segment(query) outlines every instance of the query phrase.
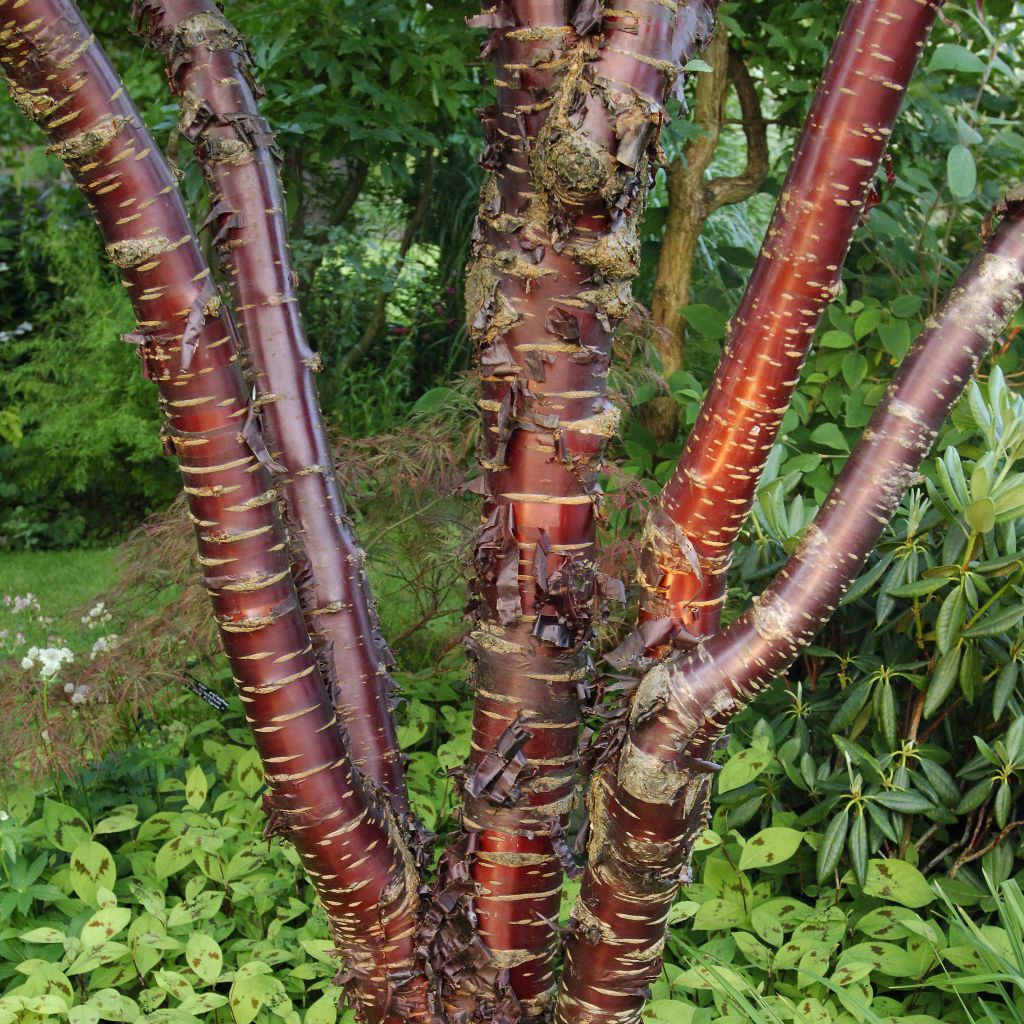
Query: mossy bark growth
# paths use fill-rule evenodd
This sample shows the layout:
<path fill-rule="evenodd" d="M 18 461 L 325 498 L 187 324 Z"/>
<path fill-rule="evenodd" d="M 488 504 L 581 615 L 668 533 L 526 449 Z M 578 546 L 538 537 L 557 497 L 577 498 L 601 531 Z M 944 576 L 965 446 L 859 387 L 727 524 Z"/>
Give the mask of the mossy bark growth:
<path fill-rule="evenodd" d="M 680 64 L 709 38 L 714 4 L 641 1 L 626 12 L 583 3 L 570 19 L 570 4 L 502 2 L 470 23 L 492 31 L 484 50 L 494 59 L 499 102 L 483 113 L 488 145 L 482 163 L 491 173 L 483 192 L 466 287 L 469 324 L 483 376 L 479 403 L 484 427 L 478 487 L 486 499 L 476 551 L 476 625 L 471 637 L 476 691 L 472 751 L 463 788 L 463 822 L 481 938 L 529 1020 L 547 1013 L 555 979 L 557 917 L 567 852 L 561 832 L 575 798 L 581 704 L 591 677 L 591 622 L 602 598 L 622 589 L 597 573 L 594 548 L 600 501 L 598 471 L 619 414 L 606 397 L 613 329 L 631 308 L 631 282 L 639 268 L 639 224 L 656 163 L 656 147 L 667 91 L 680 74 Z"/>
<path fill-rule="evenodd" d="M 265 461 L 284 499 L 293 571 L 320 669 L 348 736 L 349 749 L 356 769 L 386 792 L 404 824 L 412 825 L 392 706 L 395 687 L 388 670 L 395 662 L 382 636 L 358 545 L 334 473 L 332 452 L 319 406 L 314 376 L 320 365 L 307 340 L 300 314 L 274 136 L 258 109 L 259 90 L 250 74 L 250 58 L 241 37 L 211 0 L 134 0 L 133 13 L 148 40 L 167 58 L 167 79 L 182 108 L 180 132 L 195 145 L 197 160 L 210 187 L 213 242 L 232 296 L 241 338 L 253 371 L 258 417 L 268 443 Z"/>
<path fill-rule="evenodd" d="M 347 965 L 349 994 L 368 1022 L 418 1020 L 415 997 L 423 981 L 413 968 L 413 940 L 418 882 L 391 815 L 364 786 L 351 760 L 326 692 L 293 582 L 275 490 L 239 364 L 236 337 L 203 260 L 170 169 L 90 30 L 68 0 L 0 0 L 0 68 L 17 105 L 39 125 L 87 198 L 137 314 L 139 329 L 130 339 L 138 346 L 145 373 L 156 382 L 166 419 L 164 435 L 181 468 L 205 584 L 211 595 L 221 637 L 266 770 L 268 831 L 292 840 L 325 908 L 334 939 Z"/>

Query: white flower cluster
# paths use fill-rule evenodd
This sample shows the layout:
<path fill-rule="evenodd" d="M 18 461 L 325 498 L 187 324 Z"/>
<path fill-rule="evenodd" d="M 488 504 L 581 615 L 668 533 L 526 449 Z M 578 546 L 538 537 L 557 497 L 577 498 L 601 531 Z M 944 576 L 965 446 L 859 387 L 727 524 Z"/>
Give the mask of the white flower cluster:
<path fill-rule="evenodd" d="M 0 342 L 5 342 L 21 336 L 32 331 L 34 325 L 30 322 L 24 321 L 12 329 L 0 331 Z M 8 270 L 8 264 L 0 264 L 0 269 Z"/>
<path fill-rule="evenodd" d="M 31 647 L 21 662 L 22 669 L 29 671 L 34 670 L 38 665 L 41 677 L 47 681 L 53 679 L 60 670 L 63 664 L 68 663 L 74 660 L 74 653 L 67 647 L 49 647 L 45 648 Z"/>
<path fill-rule="evenodd" d="M 108 622 L 112 619 L 111 613 L 106 610 L 105 602 L 101 601 L 91 608 L 87 614 L 80 619 L 82 623 L 91 629 Z"/>
<path fill-rule="evenodd" d="M 23 595 L 13 595 L 5 594 L 2 600 L 4 607 L 8 608 L 11 614 L 19 614 L 24 611 L 37 612 L 41 611 L 41 607 L 38 599 L 31 591 Z"/>
<path fill-rule="evenodd" d="M 118 634 L 111 634 L 97 638 L 92 647 L 90 653 L 90 660 L 94 660 L 99 655 L 107 652 L 113 648 L 118 638 Z"/>
<path fill-rule="evenodd" d="M 64 692 L 68 695 L 70 702 L 74 705 L 78 705 L 84 703 L 89 697 L 91 693 L 91 687 L 85 684 L 77 684 L 70 682 L 64 685 Z"/>

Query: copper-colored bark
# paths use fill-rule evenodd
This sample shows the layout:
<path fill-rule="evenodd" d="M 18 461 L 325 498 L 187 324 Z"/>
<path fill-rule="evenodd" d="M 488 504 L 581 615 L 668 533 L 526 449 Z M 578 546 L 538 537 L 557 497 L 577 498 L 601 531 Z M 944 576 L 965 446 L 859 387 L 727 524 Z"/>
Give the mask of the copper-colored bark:
<path fill-rule="evenodd" d="M 909 82 L 942 0 L 852 0 L 810 111 L 763 246 L 739 306 L 728 328 L 722 358 L 682 457 L 649 520 L 641 582 L 646 590 L 641 621 L 652 622 L 672 616 L 698 635 L 716 629 L 734 542 L 752 504 L 758 483 L 822 313 L 839 288 L 840 271 Z"/>
<path fill-rule="evenodd" d="M 149 40 L 167 57 L 167 78 L 182 107 L 181 131 L 195 144 L 198 162 L 211 188 L 214 242 L 233 297 L 241 337 L 254 372 L 256 400 L 269 449 L 268 464 L 284 497 L 298 591 L 323 675 L 346 731 L 355 767 L 389 793 L 398 814 L 407 816 L 409 807 L 390 699 L 395 689 L 387 668 L 395 662 L 381 635 L 359 549 L 334 472 L 332 451 L 319 407 L 314 377 L 320 362 L 308 343 L 300 314 L 273 133 L 259 113 L 257 89 L 250 74 L 248 53 L 239 35 L 211 0 L 134 0 L 133 11 Z"/>
<path fill-rule="evenodd" d="M 790 560 L 746 614 L 691 652 L 657 665 L 643 678 L 632 706 L 629 733 L 617 764 L 602 769 L 591 792 L 592 834 L 589 865 L 576 908 L 555 1017 L 556 1024 L 630 1024 L 638 1020 L 647 986 L 658 976 L 666 914 L 688 865 L 693 841 L 705 825 L 714 748 L 730 719 L 790 664 L 828 619 L 873 548 L 933 444 L 937 431 L 980 361 L 1024 299 L 1024 204 L 1018 202 L 994 239 L 972 263 L 906 359 L 823 506 Z"/>
<path fill-rule="evenodd" d="M 638 222 L 648 191 L 666 90 L 679 73 L 680 56 L 692 54 L 709 34 L 713 4 L 675 5 L 642 0 L 625 12 L 582 2 L 571 19 L 565 2 L 505 2 L 473 22 L 493 30 L 487 46 L 495 64 L 499 103 L 484 114 L 489 144 L 482 163 L 493 173 L 484 190 L 466 292 L 470 327 L 483 371 L 480 404 L 485 432 L 481 455 L 484 520 L 477 547 L 478 603 L 472 646 L 477 663 L 473 745 L 462 807 L 481 938 L 492 953 L 491 965 L 507 968 L 510 987 L 530 1018 L 543 1014 L 553 991 L 557 919 L 563 875 L 561 828 L 574 799 L 581 698 L 590 676 L 589 645 L 593 612 L 608 584 L 596 573 L 594 548 L 601 458 L 619 417 L 605 396 L 613 328 L 630 307 L 630 283 L 639 266 Z"/>
<path fill-rule="evenodd" d="M 140 332 L 135 336 L 147 374 L 155 380 L 166 417 L 165 436 L 179 460 L 205 578 L 224 645 L 265 766 L 271 831 L 287 835 L 294 843 L 326 909 L 331 929 L 351 971 L 350 993 L 370 1022 L 422 1020 L 416 999 L 423 979 L 411 969 L 417 879 L 392 822 L 364 789 L 350 759 L 325 692 L 291 576 L 273 482 L 260 460 L 263 451 L 240 370 L 231 323 L 222 311 L 169 168 L 103 52 L 70 0 L 0 0 L 0 66 L 17 106 L 41 126 L 89 202 L 136 311 Z"/>

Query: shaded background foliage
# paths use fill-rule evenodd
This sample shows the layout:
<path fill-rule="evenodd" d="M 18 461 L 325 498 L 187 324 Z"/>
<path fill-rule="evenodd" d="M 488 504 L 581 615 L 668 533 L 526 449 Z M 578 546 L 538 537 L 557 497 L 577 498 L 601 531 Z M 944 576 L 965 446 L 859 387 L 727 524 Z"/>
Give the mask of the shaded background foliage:
<path fill-rule="evenodd" d="M 717 785 L 714 824 L 697 859 L 696 880 L 674 912 L 669 964 L 648 1017 L 687 1024 L 742 1020 L 1020 1019 L 1020 919 L 1012 916 L 1022 864 L 1024 501 L 1020 319 L 940 436 L 935 453 L 862 577 L 814 648 L 736 724 Z M 236 708 L 216 712 L 180 684 L 228 692 L 189 555 L 173 470 L 160 451 L 156 405 L 130 348 L 117 340 L 133 319 L 78 197 L 9 106 L 0 104 L 0 593 L 17 552 L 110 546 L 152 513 L 123 549 L 120 573 L 105 598 L 119 642 L 91 659 L 89 624 L 0 607 L 0 679 L 13 711 L 0 730 L 12 765 L 86 820 L 75 843 L 98 842 L 115 855 L 114 900 L 133 911 L 126 949 L 160 943 L 161 959 L 132 977 L 121 953 L 75 974 L 80 928 L 111 899 L 77 883 L 41 798 L 5 783 L 11 818 L 0 823 L 6 888 L 0 887 L 1 986 L 15 993 L 35 959 L 75 981 L 80 1005 L 115 989 L 144 1009 L 222 1020 L 243 963 L 287 964 L 287 1006 L 310 1022 L 331 1021 L 318 923 L 304 924 L 308 891 L 281 911 L 224 864 L 249 865 L 253 824 L 235 805 L 246 789 Z M 477 510 L 458 490 L 476 435 L 469 348 L 461 324 L 461 268 L 475 213 L 479 132 L 474 109 L 490 100 L 461 4 L 319 0 L 299 6 L 263 0 L 229 4 L 229 14 L 249 36 L 280 146 L 307 322 L 322 359 L 324 409 L 339 438 L 339 466 L 402 672 L 402 734 L 414 803 L 430 828 L 446 829 L 455 802 L 448 773 L 465 759 L 470 709 L 461 652 L 462 556 Z M 1020 3 L 949 5 L 893 136 L 891 174 L 878 176 L 879 202 L 865 217 L 785 423 L 738 556 L 727 615 L 734 615 L 791 552 L 910 343 L 977 244 L 984 214 L 1022 175 Z M 755 254 L 844 4 L 755 2 L 722 6 L 734 44 L 755 77 L 769 131 L 772 171 L 757 196 L 710 216 L 699 246 L 682 371 L 661 382 L 648 361 L 649 305 L 668 201 L 660 180 L 645 223 L 639 310 L 620 333 L 613 386 L 627 413 L 606 483 L 605 569 L 629 578 L 645 493 L 655 493 L 675 463 L 683 437 L 659 444 L 638 413 L 661 390 L 677 400 L 684 430 L 691 424 Z M 123 5 L 83 4 L 150 123 L 173 151 L 176 112 L 163 87 L 159 59 L 126 35 Z M 208 982 L 186 964 L 184 928 L 208 931 L 225 951 L 224 974 Z M 53 683 L 20 666 L 26 648 L 61 642 L 77 653 Z M 735 99 L 710 174 L 737 173 L 745 158 Z M 204 839 L 191 859 L 166 851 L 170 825 L 140 824 L 163 812 Z M 267 894 L 293 893 L 294 878 L 280 851 L 262 867 Z M 184 188 L 199 220 L 205 215 L 200 176 L 180 146 Z M 680 107 L 663 139 L 671 159 L 696 130 Z M 878 858 L 900 858 L 903 899 L 888 886 Z M 961 976 L 983 966 L 1010 979 L 971 985 Z M 982 933 L 944 908 L 943 898 L 963 906 Z M 602 640 L 619 635 L 626 617 L 602 624 Z M 117 752 L 81 778 L 82 762 Z M 198 806 L 185 790 L 205 777 Z M 253 912 L 261 929 L 240 925 Z"/>

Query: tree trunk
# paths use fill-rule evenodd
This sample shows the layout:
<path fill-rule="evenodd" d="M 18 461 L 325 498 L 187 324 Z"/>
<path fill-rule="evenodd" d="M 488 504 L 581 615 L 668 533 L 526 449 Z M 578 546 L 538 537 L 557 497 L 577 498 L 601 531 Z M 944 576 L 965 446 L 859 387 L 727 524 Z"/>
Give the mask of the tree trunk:
<path fill-rule="evenodd" d="M 418 166 L 420 181 L 419 197 L 403 232 L 397 256 L 390 270 L 393 284 L 397 282 L 410 248 L 427 214 L 432 195 L 435 162 L 432 148 L 427 148 Z M 368 321 L 355 345 L 345 355 L 342 362 L 345 370 L 359 364 L 370 350 L 374 342 L 379 340 L 386 327 L 386 311 L 389 292 L 382 287 Z"/>
<path fill-rule="evenodd" d="M 665 380 L 684 366 L 685 305 L 689 304 L 696 248 L 707 217 L 718 208 L 744 201 L 757 191 L 770 169 L 766 125 L 762 116 L 756 89 L 741 58 L 730 46 L 725 28 L 720 26 L 705 55 L 713 71 L 697 74 L 694 122 L 703 133 L 685 146 L 682 155 L 671 162 L 667 170 L 668 213 L 661 245 L 651 308 L 657 328 L 652 337 Z M 734 85 L 741 107 L 746 143 L 746 167 L 740 175 L 704 181 L 718 145 L 725 114 L 725 103 L 730 82 Z M 672 398 L 662 397 L 649 402 L 643 413 L 643 423 L 662 444 L 674 438 L 678 427 L 678 405 Z"/>
<path fill-rule="evenodd" d="M 211 0 L 135 0 L 133 11 L 150 42 L 166 56 L 169 85 L 182 102 L 181 132 L 196 145 L 197 160 L 211 189 L 214 242 L 235 303 L 240 334 L 253 371 L 259 415 L 270 446 L 265 462 L 282 491 L 299 595 L 322 674 L 346 731 L 354 766 L 388 793 L 397 814 L 408 824 L 410 812 L 393 712 L 394 684 L 387 670 L 395 662 L 383 639 L 358 546 L 334 472 L 333 455 L 319 407 L 314 377 L 320 361 L 308 344 L 299 309 L 274 137 L 259 111 L 245 43 Z"/>
<path fill-rule="evenodd" d="M 562 0 L 503 3 L 470 23 L 493 30 L 485 49 L 495 60 L 499 104 L 483 113 L 488 145 L 482 163 L 493 173 L 485 185 L 466 285 L 469 327 L 480 357 L 483 434 L 479 488 L 485 496 L 484 519 L 476 548 L 477 608 L 471 643 L 476 663 L 476 696 L 471 758 L 463 791 L 464 842 L 457 856 L 469 858 L 480 937 L 492 954 L 488 969 L 507 968 L 510 992 L 530 1020 L 546 1014 L 554 985 L 558 913 L 566 848 L 560 833 L 574 801 L 581 695 L 587 691 L 592 614 L 608 584 L 595 572 L 595 547 L 601 459 L 619 416 L 606 397 L 613 327 L 631 308 L 630 284 L 639 262 L 638 224 L 647 195 L 666 90 L 710 32 L 714 3 L 696 2 L 678 7 L 653 0 L 638 0 L 628 13 L 580 3 L 571 24 Z M 495 986 L 497 1006 L 506 998 L 500 975 Z"/>
<path fill-rule="evenodd" d="M 353 766 L 326 694 L 293 583 L 274 489 L 240 369 L 231 321 L 223 312 L 168 165 L 102 51 L 70 0 L 0 0 L 0 65 L 15 103 L 44 130 L 91 206 L 136 311 L 140 332 L 131 338 L 139 347 L 145 371 L 157 384 L 166 418 L 165 438 L 178 457 L 203 568 L 225 649 L 266 769 L 268 833 L 287 835 L 294 843 L 325 908 L 333 938 L 348 964 L 350 996 L 369 1022 L 424 1020 L 416 1006 L 424 978 L 413 967 L 413 931 L 417 901 L 416 873 L 391 817 L 364 788 Z"/>
<path fill-rule="evenodd" d="M 931 448 L 939 428 L 995 338 L 999 336 L 1024 299 L 1024 203 L 1018 202 L 992 242 L 976 257 L 903 364 L 823 506 L 793 556 L 743 616 L 688 655 L 677 656 L 646 673 L 632 703 L 629 729 L 618 762 L 601 770 L 590 793 L 591 829 L 589 861 L 576 907 L 555 1016 L 555 1024 L 624 1024 L 638 1020 L 648 986 L 659 976 L 668 910 L 688 869 L 694 841 L 706 825 L 715 747 L 730 719 L 787 668 L 828 619 L 870 553 Z"/>
<path fill-rule="evenodd" d="M 652 624 L 673 620 L 694 635 L 713 632 L 718 623 L 734 541 L 752 505 L 757 486 L 822 313 L 841 285 L 840 270 L 890 135 L 903 96 L 940 5 L 937 0 L 852 0 L 810 111 L 763 246 L 738 309 L 728 327 L 722 358 L 682 456 L 649 519 L 640 581 L 645 591 L 641 619 L 653 637 L 665 632 Z"/>

